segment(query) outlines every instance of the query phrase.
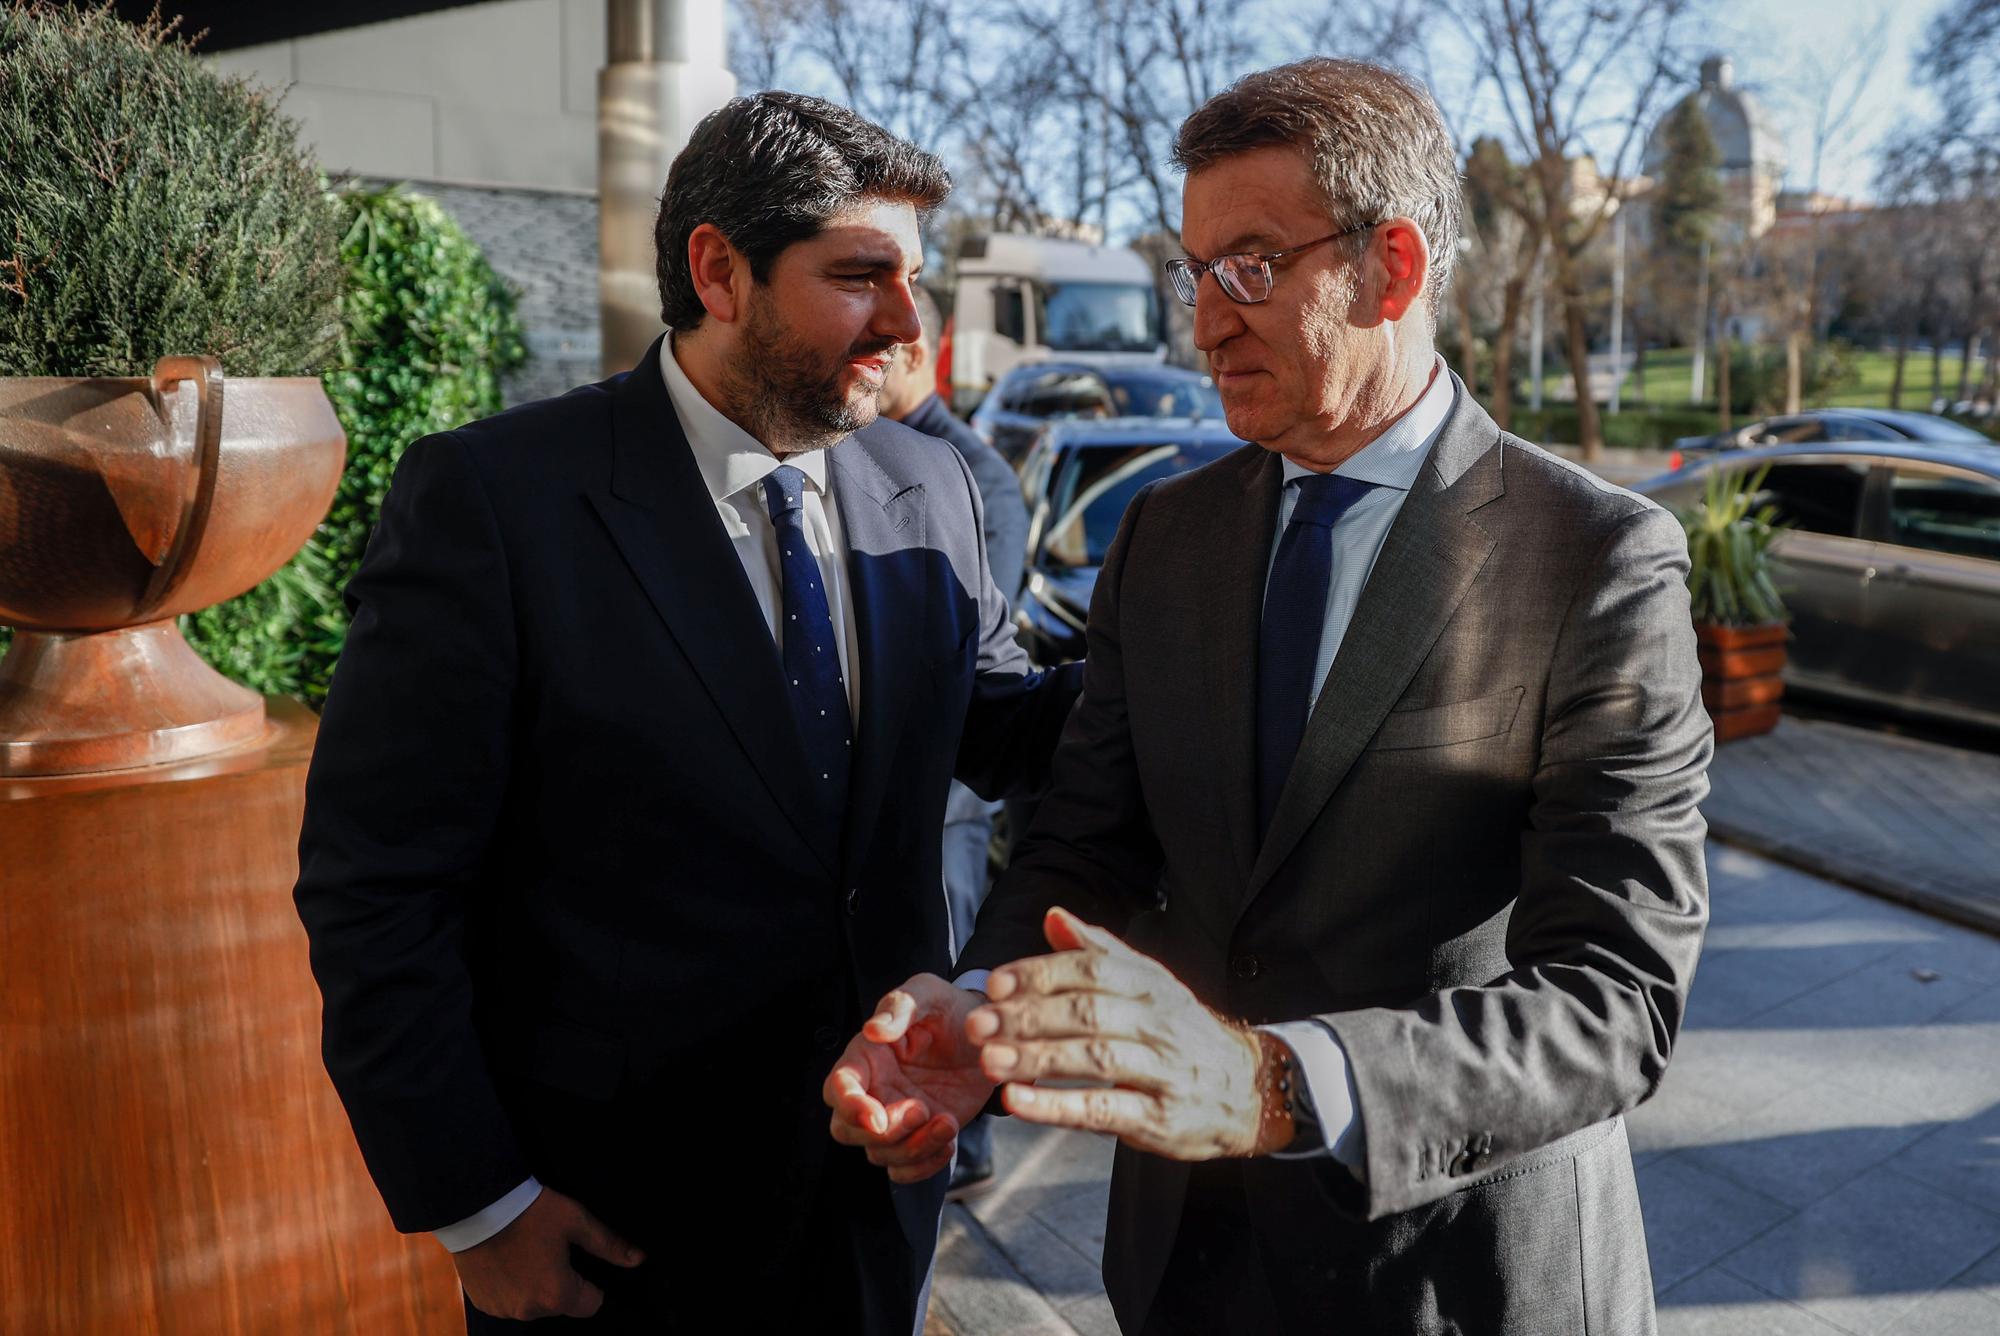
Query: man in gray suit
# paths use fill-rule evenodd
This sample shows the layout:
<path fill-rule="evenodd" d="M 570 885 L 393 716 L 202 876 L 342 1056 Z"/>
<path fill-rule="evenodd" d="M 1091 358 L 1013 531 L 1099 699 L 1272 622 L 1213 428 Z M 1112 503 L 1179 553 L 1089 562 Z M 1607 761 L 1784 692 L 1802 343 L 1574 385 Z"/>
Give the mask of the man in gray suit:
<path fill-rule="evenodd" d="M 1118 1136 L 1104 1282 L 1126 1332 L 1648 1333 L 1655 1325 L 1643 1232 L 1622 1115 L 1658 1088 L 1681 1018 L 1707 915 L 1700 802 L 1712 741 L 1699 696 L 1681 529 L 1666 512 L 1499 430 L 1433 352 L 1434 320 L 1456 245 L 1460 204 L 1452 148 L 1432 99 L 1405 78 L 1371 64 L 1315 59 L 1249 76 L 1196 112 L 1180 131 L 1186 258 L 1169 267 L 1216 374 L 1232 430 L 1256 445 L 1135 498 L 1095 588 L 1083 698 L 1067 725 L 1048 798 L 959 961 L 961 989 L 921 976 L 888 996 L 828 1085 L 835 1133 L 902 1178 L 934 1161 L 937 1147 L 889 1132 L 878 1094 L 956 1115 L 981 1090 L 947 1087 L 943 1075 L 976 1059 L 1017 1117 Z"/>

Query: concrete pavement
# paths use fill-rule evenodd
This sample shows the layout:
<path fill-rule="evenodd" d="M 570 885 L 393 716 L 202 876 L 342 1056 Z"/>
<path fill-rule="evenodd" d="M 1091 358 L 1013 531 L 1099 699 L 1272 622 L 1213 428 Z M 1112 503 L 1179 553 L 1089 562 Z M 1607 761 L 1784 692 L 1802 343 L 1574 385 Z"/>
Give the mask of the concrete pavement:
<path fill-rule="evenodd" d="M 2000 1331 L 2000 941 L 1732 847 L 1710 843 L 1713 922 L 1677 1053 L 1659 1095 L 1629 1117 L 1664 1336 L 1993 1336 Z M 984 1200 L 947 1211 L 931 1317 L 936 1336 L 1109 1336 L 1117 1331 L 1098 1276 L 1111 1147 L 1096 1138 L 1040 1131 L 1002 1118 L 997 1143 L 1004 1182 Z"/>
<path fill-rule="evenodd" d="M 1709 773 L 1713 791 L 1703 807 L 1713 835 L 1812 871 L 2000 934 L 2000 756 L 1836 722 L 1786 716 L 1774 732 L 1719 747 Z"/>

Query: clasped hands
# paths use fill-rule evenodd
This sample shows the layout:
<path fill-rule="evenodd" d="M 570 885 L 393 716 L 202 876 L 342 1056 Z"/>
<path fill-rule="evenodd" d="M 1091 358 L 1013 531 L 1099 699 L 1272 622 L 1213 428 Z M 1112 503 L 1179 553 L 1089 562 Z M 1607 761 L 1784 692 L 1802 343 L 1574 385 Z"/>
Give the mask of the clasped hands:
<path fill-rule="evenodd" d="M 1265 1109 L 1264 1053 L 1254 1033 L 1210 1011 L 1160 963 L 1062 909 L 1051 909 L 1043 928 L 1054 954 L 1025 958 L 992 971 L 985 997 L 924 973 L 888 994 L 836 1063 L 822 1088 L 835 1141 L 860 1148 L 897 1183 L 921 1182 L 942 1170 L 951 1159 L 957 1131 L 981 1111 L 997 1085 L 1007 1111 L 1028 1121 L 1114 1135 L 1133 1148 L 1181 1161 L 1243 1156 L 1275 1149 Z M 1090 1088 L 1054 1088 L 1031 1084 L 1039 1080 L 1092 1083 Z"/>

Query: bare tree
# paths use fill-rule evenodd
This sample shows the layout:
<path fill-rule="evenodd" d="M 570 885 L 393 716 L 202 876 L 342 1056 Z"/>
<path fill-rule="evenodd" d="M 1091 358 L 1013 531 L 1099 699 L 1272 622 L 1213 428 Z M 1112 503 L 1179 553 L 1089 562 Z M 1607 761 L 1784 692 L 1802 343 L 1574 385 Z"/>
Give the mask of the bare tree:
<path fill-rule="evenodd" d="M 1580 441 L 1588 460 L 1600 456 L 1604 440 L 1591 386 L 1582 257 L 1622 199 L 1643 128 L 1655 118 L 1687 0 L 1448 0 L 1499 98 L 1519 153 L 1535 177 L 1577 399 Z M 1610 149 L 1603 157 L 1592 159 L 1591 144 Z"/>

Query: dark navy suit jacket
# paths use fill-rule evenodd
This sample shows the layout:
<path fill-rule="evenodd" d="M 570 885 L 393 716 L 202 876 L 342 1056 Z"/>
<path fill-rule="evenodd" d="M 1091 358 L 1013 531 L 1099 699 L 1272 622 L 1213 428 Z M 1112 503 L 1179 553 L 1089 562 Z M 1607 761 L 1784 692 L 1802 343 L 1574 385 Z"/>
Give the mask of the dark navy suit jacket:
<path fill-rule="evenodd" d="M 941 1181 L 891 1196 L 885 1177 L 837 1161 L 818 1088 L 873 1001 L 915 971 L 949 968 L 938 838 L 953 775 L 991 796 L 1040 782 L 1079 678 L 1032 673 L 987 566 L 977 490 L 957 454 L 885 420 L 834 446 L 829 474 L 847 544 L 862 670 L 849 818 L 838 845 L 814 836 L 803 750 L 785 698 L 777 650 L 670 405 L 653 348 L 634 372 L 414 443 L 401 462 L 363 566 L 347 592 L 354 620 L 324 714 L 309 779 L 297 898 L 324 998 L 324 1057 L 397 1227 L 432 1230 L 485 1208 L 531 1174 L 573 1196 L 647 1250 L 656 1293 L 731 1293 L 816 1241 L 799 1237 L 824 1180 L 850 1183 L 855 1252 L 874 1285 L 915 1301 L 934 1241 Z"/>

